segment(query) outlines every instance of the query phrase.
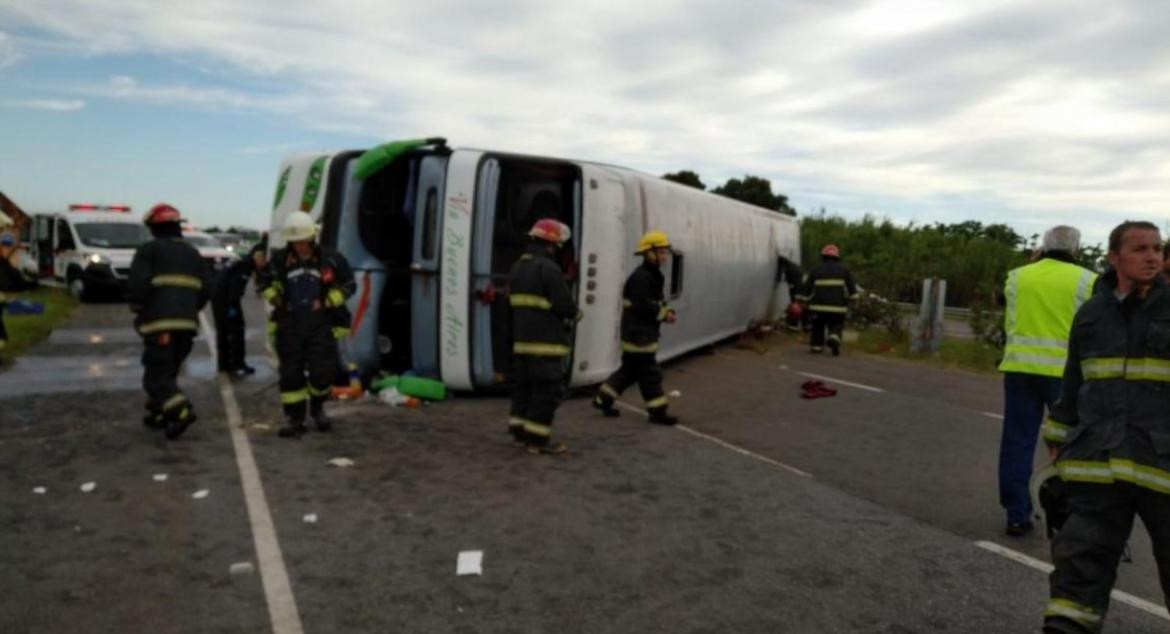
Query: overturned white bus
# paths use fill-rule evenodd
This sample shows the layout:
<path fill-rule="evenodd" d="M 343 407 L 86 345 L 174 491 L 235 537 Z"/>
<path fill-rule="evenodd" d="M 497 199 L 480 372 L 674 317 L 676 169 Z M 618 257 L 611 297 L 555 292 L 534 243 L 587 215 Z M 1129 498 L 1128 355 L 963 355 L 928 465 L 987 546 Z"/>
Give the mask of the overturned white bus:
<path fill-rule="evenodd" d="M 799 262 L 799 226 L 793 218 L 629 169 L 591 162 L 449 147 L 439 138 L 389 143 L 370 150 L 291 155 L 281 163 L 271 226 L 271 248 L 283 246 L 278 235 L 284 217 L 293 210 L 305 210 L 322 223 L 321 242 L 342 252 L 354 268 L 359 290 L 348 303 L 354 318 L 345 353 L 368 374 L 381 369 L 395 373 L 408 371 L 442 380 L 450 389 L 467 390 L 491 388 L 506 380 L 511 358 L 507 274 L 524 248 L 527 232 L 537 218 L 552 217 L 571 226 L 573 235 L 561 262 L 584 317 L 576 325 L 568 378 L 572 387 L 600 382 L 620 364 L 619 329 L 624 278 L 640 263 L 633 253 L 637 239 L 648 228 L 668 233 L 676 253 L 666 271 L 668 301 L 678 313 L 678 322 L 664 329 L 658 358 L 665 360 L 781 317 L 789 301 L 780 257 Z"/>

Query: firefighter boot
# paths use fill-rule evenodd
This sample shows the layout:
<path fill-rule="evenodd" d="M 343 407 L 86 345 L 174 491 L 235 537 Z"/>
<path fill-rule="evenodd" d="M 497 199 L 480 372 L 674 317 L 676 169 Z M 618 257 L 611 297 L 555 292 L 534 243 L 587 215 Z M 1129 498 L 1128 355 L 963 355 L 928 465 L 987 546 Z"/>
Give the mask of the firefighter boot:
<path fill-rule="evenodd" d="M 667 413 L 667 408 L 666 406 L 649 409 L 649 422 L 662 425 L 674 425 L 680 422 L 678 418 Z"/>
<path fill-rule="evenodd" d="M 148 411 L 143 418 L 143 425 L 151 429 L 163 429 L 168 425 L 162 412 L 154 409 L 148 409 Z"/>
<path fill-rule="evenodd" d="M 834 336 L 830 336 L 827 343 L 832 352 L 832 356 L 840 356 L 840 340 Z"/>
<path fill-rule="evenodd" d="M 166 422 L 165 433 L 165 437 L 169 440 L 174 440 L 180 437 L 185 431 L 197 418 L 190 406 L 183 406 L 178 412 Z"/>
<path fill-rule="evenodd" d="M 324 410 L 324 399 L 319 399 L 315 397 L 310 400 L 310 416 L 314 422 L 318 431 L 325 432 L 329 431 L 333 425 L 332 421 L 326 414 Z"/>
<path fill-rule="evenodd" d="M 616 417 L 620 416 L 620 411 L 614 407 L 614 401 L 600 394 L 597 394 L 592 401 L 592 406 L 602 412 L 607 417 Z"/>
<path fill-rule="evenodd" d="M 303 421 L 290 418 L 286 418 L 285 424 L 278 430 L 278 436 L 285 438 L 298 438 L 307 431 L 307 429 Z"/>
<path fill-rule="evenodd" d="M 533 455 L 557 455 L 566 453 L 568 449 L 567 445 L 562 442 L 548 442 L 543 444 L 529 443 L 526 450 Z"/>

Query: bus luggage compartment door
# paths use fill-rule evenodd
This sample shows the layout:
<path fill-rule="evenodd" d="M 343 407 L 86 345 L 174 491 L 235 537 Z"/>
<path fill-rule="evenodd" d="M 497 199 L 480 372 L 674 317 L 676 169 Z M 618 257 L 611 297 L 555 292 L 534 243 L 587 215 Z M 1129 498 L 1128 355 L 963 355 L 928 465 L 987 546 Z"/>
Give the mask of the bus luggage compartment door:
<path fill-rule="evenodd" d="M 416 216 L 411 269 L 411 297 L 412 313 L 411 328 L 413 369 L 420 375 L 433 378 L 440 378 L 439 359 L 439 325 L 440 279 L 439 275 L 441 255 L 439 246 L 443 228 L 442 217 L 447 159 L 443 156 L 426 156 L 421 162 L 419 170 L 416 205 Z"/>

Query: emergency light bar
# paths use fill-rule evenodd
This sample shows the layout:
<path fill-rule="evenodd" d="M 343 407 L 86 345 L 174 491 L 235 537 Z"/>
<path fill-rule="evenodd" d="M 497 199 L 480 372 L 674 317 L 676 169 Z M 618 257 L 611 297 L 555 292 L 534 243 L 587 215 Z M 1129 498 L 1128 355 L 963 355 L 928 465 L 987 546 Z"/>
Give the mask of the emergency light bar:
<path fill-rule="evenodd" d="M 69 205 L 69 211 L 99 211 L 103 210 L 113 212 L 130 213 L 131 209 L 130 205 L 100 205 L 89 203 L 73 204 Z"/>

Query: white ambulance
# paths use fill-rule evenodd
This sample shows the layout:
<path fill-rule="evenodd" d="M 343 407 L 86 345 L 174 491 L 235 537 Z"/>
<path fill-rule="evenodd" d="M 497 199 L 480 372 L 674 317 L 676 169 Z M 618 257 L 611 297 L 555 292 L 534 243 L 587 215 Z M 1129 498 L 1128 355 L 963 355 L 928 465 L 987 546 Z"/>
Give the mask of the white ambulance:
<path fill-rule="evenodd" d="M 100 292 L 124 293 L 134 251 L 140 244 L 152 238 L 149 230 L 132 214 L 129 206 L 118 205 L 74 204 L 66 212 L 32 214 L 24 242 L 28 255 L 22 263 L 27 274 L 37 277 L 43 284 L 67 287 L 79 299 L 88 300 Z"/>

